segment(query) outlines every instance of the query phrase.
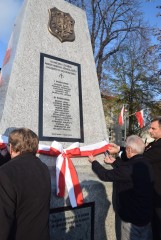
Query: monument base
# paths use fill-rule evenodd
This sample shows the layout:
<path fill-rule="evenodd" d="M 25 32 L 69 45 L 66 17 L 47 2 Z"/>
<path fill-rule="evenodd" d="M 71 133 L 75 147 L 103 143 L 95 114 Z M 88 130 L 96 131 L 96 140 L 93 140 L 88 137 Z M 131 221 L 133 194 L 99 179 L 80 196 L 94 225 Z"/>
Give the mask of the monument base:
<path fill-rule="evenodd" d="M 60 233 L 59 232 L 60 230 L 62 235 L 63 233 L 65 237 L 60 239 L 69 240 L 79 239 L 84 240 L 112 240 L 116 239 L 115 232 L 116 232 L 115 227 L 115 213 L 112 202 L 113 200 L 113 183 L 107 183 L 101 182 L 91 170 L 91 164 L 89 163 L 85 168 L 81 166 L 77 166 L 77 171 L 83 194 L 84 200 L 84 205 L 79 209 L 79 213 L 81 219 L 79 219 L 80 223 L 84 217 L 84 208 L 86 208 L 86 204 L 94 204 L 94 208 L 86 209 L 86 217 L 84 220 L 87 225 L 88 223 L 88 228 L 86 229 L 89 235 L 85 235 L 84 231 L 84 225 L 82 224 L 78 227 L 76 219 L 77 212 L 77 208 L 73 208 L 68 212 L 64 207 L 64 211 L 62 206 L 66 207 L 70 205 L 71 207 L 67 192 L 64 199 L 56 196 L 56 184 L 55 167 L 49 167 L 50 171 L 52 184 L 51 209 L 58 209 L 62 208 L 62 214 L 65 216 L 61 226 L 60 220 L 56 220 L 58 225 L 60 224 L 58 233 L 54 232 L 59 237 Z M 72 231 L 75 231 L 71 229 L 78 229 L 77 238 L 72 237 Z M 94 227 L 94 239 L 92 236 L 92 227 Z M 50 222 L 50 230 L 52 228 L 53 222 Z M 94 218 L 94 223 L 91 222 L 91 218 Z M 62 226 L 66 226 L 66 229 L 62 227 Z M 70 216 L 72 211 L 72 217 Z M 51 233 L 52 235 L 52 229 Z M 67 237 L 70 236 L 70 238 Z"/>

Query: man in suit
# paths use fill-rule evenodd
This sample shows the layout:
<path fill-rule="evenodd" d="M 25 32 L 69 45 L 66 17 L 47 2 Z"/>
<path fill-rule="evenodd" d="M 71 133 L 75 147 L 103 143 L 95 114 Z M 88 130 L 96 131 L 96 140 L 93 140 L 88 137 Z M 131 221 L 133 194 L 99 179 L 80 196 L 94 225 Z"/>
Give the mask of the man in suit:
<path fill-rule="evenodd" d="M 154 187 L 155 192 L 154 197 L 154 215 L 152 223 L 153 235 L 153 240 L 161 240 L 161 117 L 155 117 L 151 122 L 149 132 L 152 138 L 154 138 L 154 141 L 148 144 L 145 149 L 144 155 L 148 160 L 152 166 L 154 173 L 155 178 Z"/>
<path fill-rule="evenodd" d="M 40 159 L 35 156 L 38 149 L 38 137 L 31 129 L 21 128 L 12 131 L 9 136 L 9 144 L 11 160 L 2 166 L 0 168 L 0 240 L 49 240 L 49 225 L 48 221 L 49 217 L 50 202 L 51 186 L 50 175 L 47 167 Z"/>
<path fill-rule="evenodd" d="M 161 116 L 158 116 L 152 120 L 150 125 L 149 132 L 152 138 L 154 138 L 154 141 L 148 144 L 146 147 L 143 155 L 145 156 L 147 160 L 151 165 L 153 169 L 154 173 L 154 208 L 152 224 L 153 238 L 153 240 L 161 240 Z M 115 154 L 119 152 L 121 153 L 121 157 L 123 160 L 127 160 L 125 149 L 125 148 L 112 143 L 111 146 L 109 150 L 111 154 Z"/>

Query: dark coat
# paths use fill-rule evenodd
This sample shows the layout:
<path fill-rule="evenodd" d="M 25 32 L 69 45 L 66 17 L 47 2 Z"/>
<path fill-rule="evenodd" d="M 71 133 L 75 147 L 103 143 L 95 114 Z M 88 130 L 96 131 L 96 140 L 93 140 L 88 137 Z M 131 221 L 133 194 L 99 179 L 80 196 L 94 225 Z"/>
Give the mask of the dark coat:
<path fill-rule="evenodd" d="M 155 194 L 155 207 L 157 208 L 161 208 L 161 139 L 156 140 L 158 141 L 153 141 L 152 143 L 148 144 L 148 145 L 145 150 L 144 155 L 148 160 L 150 163 L 153 169 L 155 178 L 154 184 Z"/>
<path fill-rule="evenodd" d="M 49 228 L 48 223 L 50 204 L 51 186 L 50 175 L 47 166 L 38 158 L 31 153 L 24 153 L 12 159 L 7 163 L 0 167 L 0 240 L 49 240 Z"/>
<path fill-rule="evenodd" d="M 141 155 L 137 155 L 128 160 L 129 161 L 124 162 L 118 159 L 114 163 L 114 169 L 110 170 L 107 170 L 96 161 L 92 162 L 92 169 L 98 176 L 102 181 L 114 182 L 117 189 L 118 199 L 117 205 L 118 203 L 117 210 L 119 215 L 122 220 L 126 222 L 129 222 L 138 226 L 143 226 L 147 224 L 151 221 L 152 216 L 153 204 L 153 176 L 152 169 L 150 165 L 145 158 Z"/>
<path fill-rule="evenodd" d="M 1 154 L 1 150 L 0 153 L 0 166 L 8 162 L 11 158 L 9 153 L 7 152 L 5 156 Z"/>
<path fill-rule="evenodd" d="M 154 204 L 156 208 L 161 208 L 161 139 L 156 140 L 158 141 L 154 141 L 148 144 L 148 145 L 145 149 L 144 154 L 143 154 L 148 161 L 151 165 L 153 169 L 154 175 L 154 188 L 155 192 L 154 197 Z M 123 161 L 127 161 L 127 159 L 125 149 L 126 148 L 122 147 L 119 149 L 122 151 L 121 158 Z"/>
<path fill-rule="evenodd" d="M 153 169 L 154 175 L 154 208 L 152 224 L 153 235 L 153 239 L 156 240 L 161 240 L 161 139 L 156 140 L 158 141 L 154 141 L 149 144 L 148 145 L 145 150 L 144 153 L 144 155 L 149 163 L 150 163 Z M 125 162 L 127 159 L 125 152 L 125 148 L 121 147 L 121 149 L 120 150 L 124 152 L 121 155 L 121 157 Z"/>

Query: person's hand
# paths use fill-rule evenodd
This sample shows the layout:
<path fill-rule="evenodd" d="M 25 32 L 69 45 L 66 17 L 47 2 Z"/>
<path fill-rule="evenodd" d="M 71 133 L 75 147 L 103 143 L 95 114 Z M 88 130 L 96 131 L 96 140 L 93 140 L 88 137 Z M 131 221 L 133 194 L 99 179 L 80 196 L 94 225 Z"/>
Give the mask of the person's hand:
<path fill-rule="evenodd" d="M 109 155 L 105 157 L 104 160 L 105 163 L 111 164 L 117 159 L 114 158 L 110 155 Z"/>
<path fill-rule="evenodd" d="M 120 146 L 117 145 L 113 143 L 110 143 L 108 150 L 110 153 L 111 154 L 115 154 L 119 152 L 120 150 Z"/>
<path fill-rule="evenodd" d="M 91 163 L 96 160 L 94 156 L 92 155 L 87 156 L 90 158 L 88 159 L 90 163 Z"/>

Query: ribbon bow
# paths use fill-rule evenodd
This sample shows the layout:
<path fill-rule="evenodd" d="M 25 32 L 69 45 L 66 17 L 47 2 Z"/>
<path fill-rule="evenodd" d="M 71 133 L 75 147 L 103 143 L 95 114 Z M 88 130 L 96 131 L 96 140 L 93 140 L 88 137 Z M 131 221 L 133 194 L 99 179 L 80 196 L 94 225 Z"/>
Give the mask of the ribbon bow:
<path fill-rule="evenodd" d="M 80 205 L 83 204 L 83 196 L 78 178 L 76 171 L 70 158 L 73 157 L 79 157 L 77 156 L 83 157 L 91 155 L 89 154 L 96 155 L 106 151 L 108 149 L 109 145 L 107 141 L 103 141 L 98 143 L 86 146 L 80 147 L 78 142 L 72 144 L 69 148 L 65 149 L 63 149 L 62 145 L 58 142 L 54 141 L 50 147 L 43 145 L 39 145 L 39 149 L 38 152 L 42 154 L 47 154 L 51 156 L 57 156 L 56 161 L 56 180 L 57 192 L 57 196 L 64 197 L 65 191 L 65 184 L 66 184 L 69 196 L 69 197 L 72 207 L 75 207 Z"/>
<path fill-rule="evenodd" d="M 69 147 L 67 149 L 63 149 L 63 145 L 56 141 L 54 141 L 50 147 L 49 147 L 45 145 L 39 145 L 39 148 L 38 153 L 42 154 L 46 154 L 52 156 L 56 156 L 56 180 L 57 196 L 62 197 L 64 197 L 65 193 L 65 185 L 66 185 L 72 207 L 75 207 L 80 205 L 83 204 L 83 196 L 82 192 L 78 178 L 77 173 L 70 158 L 70 157 L 74 157 L 82 155 L 81 154 L 79 146 L 79 143 L 77 142 L 73 144 Z"/>
<path fill-rule="evenodd" d="M 77 173 L 70 158 L 70 157 L 74 157 L 82 155 L 80 153 L 79 143 L 78 142 L 73 144 L 68 148 L 67 149 L 63 149 L 62 145 L 58 142 L 54 141 L 51 146 L 51 153 L 53 154 L 57 153 L 58 155 L 56 159 L 56 180 L 57 192 L 57 196 L 62 197 L 64 197 L 65 193 L 65 183 L 68 191 L 69 197 L 72 207 L 75 207 L 80 205 L 83 204 L 83 196 L 82 192 L 78 178 Z"/>

